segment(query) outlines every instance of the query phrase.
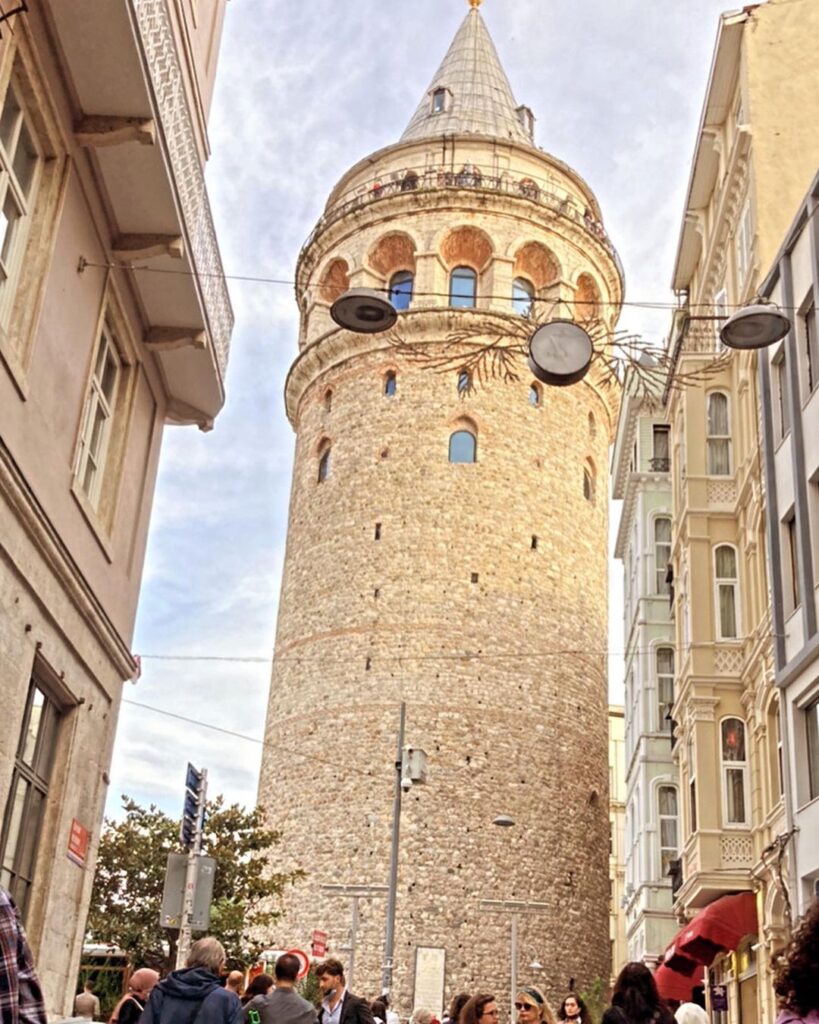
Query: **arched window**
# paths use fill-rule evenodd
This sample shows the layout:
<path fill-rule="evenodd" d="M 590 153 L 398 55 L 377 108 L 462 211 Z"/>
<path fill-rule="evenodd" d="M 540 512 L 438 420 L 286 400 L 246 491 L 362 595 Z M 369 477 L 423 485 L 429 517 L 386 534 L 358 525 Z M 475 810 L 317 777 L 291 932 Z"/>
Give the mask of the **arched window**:
<path fill-rule="evenodd" d="M 400 271 L 392 276 L 389 286 L 389 298 L 396 310 L 401 311 L 407 310 L 411 304 L 413 292 L 414 276 L 411 271 Z"/>
<path fill-rule="evenodd" d="M 333 392 L 332 388 L 327 388 L 324 393 L 323 400 L 324 408 L 326 412 L 330 412 L 332 408 L 333 396 Z"/>
<path fill-rule="evenodd" d="M 671 559 L 671 519 L 667 517 L 658 517 L 654 520 L 655 584 L 654 594 L 668 595 L 671 587 L 667 581 L 668 565 Z"/>
<path fill-rule="evenodd" d="M 476 304 L 477 280 L 477 274 L 471 267 L 459 266 L 452 271 L 450 277 L 450 298 L 449 303 L 451 307 L 460 308 L 474 308 Z"/>
<path fill-rule="evenodd" d="M 679 846 L 678 833 L 678 800 L 676 787 L 663 785 L 658 788 L 658 825 L 660 860 L 660 878 L 667 878 L 672 861 L 677 858 Z"/>
<path fill-rule="evenodd" d="M 657 731 L 662 732 L 669 732 L 671 711 L 674 703 L 674 682 L 675 668 L 673 647 L 657 647 L 655 657 L 655 664 L 657 691 L 658 712 L 657 719 Z"/>
<path fill-rule="evenodd" d="M 713 392 L 708 395 L 707 414 L 707 474 L 712 475 L 730 475 L 731 469 L 731 440 L 730 421 L 728 396 L 720 392 Z"/>
<path fill-rule="evenodd" d="M 388 371 L 384 378 L 384 392 L 385 396 L 391 397 L 395 395 L 397 390 L 397 377 L 395 371 Z"/>
<path fill-rule="evenodd" d="M 738 638 L 738 591 L 737 558 L 735 549 L 727 544 L 716 547 L 714 554 L 714 562 L 717 615 L 717 639 L 722 640 L 730 640 Z"/>
<path fill-rule="evenodd" d="M 322 483 L 329 479 L 331 463 L 331 448 L 329 443 L 320 449 L 318 467 L 318 483 Z"/>
<path fill-rule="evenodd" d="M 451 433 L 449 444 L 449 463 L 475 463 L 477 459 L 477 438 L 470 430 L 462 429 Z"/>
<path fill-rule="evenodd" d="M 588 424 L 589 434 L 591 438 L 596 438 L 597 428 L 596 421 L 593 413 L 589 411 L 588 418 Z"/>
<path fill-rule="evenodd" d="M 585 499 L 591 502 L 595 501 L 596 479 L 594 468 L 590 462 L 587 462 L 583 471 L 583 492 Z"/>
<path fill-rule="evenodd" d="M 513 283 L 513 294 L 512 303 L 514 311 L 519 315 L 525 317 L 530 317 L 535 295 L 535 291 L 533 285 L 526 278 L 516 278 Z"/>
<path fill-rule="evenodd" d="M 542 390 L 539 384 L 533 382 L 530 384 L 529 391 L 529 404 L 535 407 L 540 406 L 542 398 Z"/>
<path fill-rule="evenodd" d="M 721 722 L 721 751 L 724 825 L 748 826 L 747 775 L 747 763 L 745 729 L 745 722 L 738 718 L 727 718 Z"/>
<path fill-rule="evenodd" d="M 457 381 L 457 387 L 458 393 L 462 395 L 467 393 L 471 387 L 471 375 L 469 371 L 464 369 L 464 370 L 459 371 Z"/>

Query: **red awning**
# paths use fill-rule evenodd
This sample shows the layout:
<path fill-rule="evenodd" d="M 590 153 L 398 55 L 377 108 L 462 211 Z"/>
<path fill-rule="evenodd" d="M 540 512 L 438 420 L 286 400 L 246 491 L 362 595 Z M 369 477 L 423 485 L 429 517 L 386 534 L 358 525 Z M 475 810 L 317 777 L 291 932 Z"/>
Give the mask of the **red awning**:
<path fill-rule="evenodd" d="M 698 966 L 702 966 L 692 959 L 681 954 L 679 948 L 680 933 L 675 938 L 665 951 L 662 965 L 675 973 L 690 977 Z"/>
<path fill-rule="evenodd" d="M 693 974 L 693 965 L 700 964 L 710 965 L 718 953 L 737 949 L 742 939 L 747 935 L 756 935 L 758 930 L 756 899 L 752 892 L 743 892 L 738 894 L 723 896 L 704 908 L 686 925 L 681 929 L 667 949 L 664 958 L 664 966 L 682 974 Z"/>
<path fill-rule="evenodd" d="M 687 977 L 661 963 L 654 972 L 654 977 L 659 993 L 663 999 L 681 1002 L 687 1002 L 691 1000 L 694 986 L 703 983 L 691 977 Z"/>

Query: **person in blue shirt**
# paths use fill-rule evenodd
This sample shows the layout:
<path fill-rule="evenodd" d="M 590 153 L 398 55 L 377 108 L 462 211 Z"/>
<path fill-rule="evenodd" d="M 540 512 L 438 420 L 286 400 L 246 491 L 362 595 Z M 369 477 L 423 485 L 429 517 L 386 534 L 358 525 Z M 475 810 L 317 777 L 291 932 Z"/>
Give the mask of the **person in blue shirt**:
<path fill-rule="evenodd" d="M 154 987 L 140 1019 L 140 1024 L 238 1024 L 241 1005 L 238 995 L 222 986 L 221 976 L 226 962 L 225 949 L 212 935 L 198 940 L 193 944 L 184 969 L 174 971 Z"/>

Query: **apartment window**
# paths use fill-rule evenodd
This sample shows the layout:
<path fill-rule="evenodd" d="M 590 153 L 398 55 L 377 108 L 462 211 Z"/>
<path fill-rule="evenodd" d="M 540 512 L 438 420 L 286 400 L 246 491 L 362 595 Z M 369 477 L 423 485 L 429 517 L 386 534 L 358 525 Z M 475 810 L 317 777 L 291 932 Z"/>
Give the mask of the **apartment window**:
<path fill-rule="evenodd" d="M 118 393 L 121 386 L 122 366 L 113 332 L 107 320 L 103 324 L 96 351 L 90 385 L 84 408 L 75 476 L 82 490 L 94 509 L 98 508 L 114 422 Z"/>
<path fill-rule="evenodd" d="M 671 521 L 670 517 L 657 517 L 654 521 L 654 530 L 655 594 L 668 595 L 670 591 L 670 586 L 667 580 L 668 566 L 671 559 L 671 536 L 672 532 Z"/>
<path fill-rule="evenodd" d="M 731 471 L 731 461 L 730 454 L 731 440 L 729 402 L 727 394 L 719 392 L 713 392 L 708 395 L 707 404 L 707 474 L 712 475 L 729 475 Z"/>
<path fill-rule="evenodd" d="M 676 786 L 659 786 L 658 791 L 658 812 L 660 859 L 660 878 L 666 878 L 672 861 L 677 858 L 679 845 L 678 838 L 678 800 Z"/>
<path fill-rule="evenodd" d="M 732 640 L 738 638 L 738 586 L 736 549 L 728 545 L 721 545 L 714 550 L 717 617 L 717 639 L 722 640 Z"/>
<path fill-rule="evenodd" d="M 797 329 L 800 336 L 800 346 L 802 355 L 803 372 L 802 374 L 806 398 L 812 393 L 817 383 L 817 373 L 819 373 L 819 342 L 817 335 L 816 306 L 812 302 L 806 312 L 798 318 Z"/>
<path fill-rule="evenodd" d="M 656 651 L 655 660 L 657 687 L 658 715 L 657 720 L 657 731 L 666 732 L 669 728 L 669 720 L 674 702 L 674 677 L 675 673 L 674 652 L 671 647 L 659 647 Z"/>
<path fill-rule="evenodd" d="M 721 723 L 721 749 L 724 825 L 748 826 L 747 789 L 747 769 L 745 731 L 745 724 L 740 718 L 726 718 Z"/>
<path fill-rule="evenodd" d="M 753 229 L 750 203 L 746 202 L 739 221 L 735 238 L 735 247 L 737 278 L 737 291 L 741 296 L 751 266 L 753 241 Z"/>
<path fill-rule="evenodd" d="M 15 288 L 21 268 L 28 232 L 32 219 L 33 204 L 42 162 L 33 126 L 17 83 L 18 69 L 16 62 L 0 110 L 0 307 L 3 324 L 7 323 Z"/>
<path fill-rule="evenodd" d="M 409 309 L 412 301 L 414 281 L 414 276 L 412 272 L 408 271 L 400 271 L 391 277 L 389 287 L 389 298 L 396 310 L 401 311 Z"/>
<path fill-rule="evenodd" d="M 10 891 L 24 915 L 28 904 L 44 814 L 50 786 L 60 718 L 60 709 L 35 677 L 32 681 L 27 698 L 4 819 L 0 847 L 0 884 Z"/>
<path fill-rule="evenodd" d="M 469 430 L 460 430 L 452 433 L 450 437 L 449 448 L 449 463 L 475 463 L 477 459 L 477 437 Z"/>
<path fill-rule="evenodd" d="M 819 699 L 807 707 L 805 711 L 807 739 L 809 776 L 810 798 L 813 799 L 819 796 Z"/>
<path fill-rule="evenodd" d="M 670 426 L 654 424 L 652 428 L 652 449 L 651 470 L 657 472 L 668 472 L 670 465 Z"/>
<path fill-rule="evenodd" d="M 797 527 L 795 512 L 792 508 L 783 522 L 783 532 L 785 563 L 784 567 L 785 577 L 783 589 L 786 597 L 786 609 L 789 614 L 801 605 L 798 550 Z"/>
<path fill-rule="evenodd" d="M 695 746 L 694 747 L 693 737 L 690 737 L 687 746 L 687 758 L 688 776 L 690 829 L 692 833 L 696 832 L 698 828 L 697 808 L 696 775 Z"/>
<path fill-rule="evenodd" d="M 533 285 L 527 280 L 523 278 L 516 278 L 513 283 L 513 298 L 512 303 L 514 311 L 520 316 L 527 317 L 531 315 L 535 294 Z"/>
<path fill-rule="evenodd" d="M 471 267 L 461 266 L 454 269 L 450 277 L 450 289 L 449 306 L 457 308 L 472 308 L 476 306 L 477 274 Z"/>
<path fill-rule="evenodd" d="M 783 753 L 780 710 L 778 701 L 774 700 L 768 713 L 767 734 L 771 782 L 771 801 L 773 805 L 783 797 Z"/>
<path fill-rule="evenodd" d="M 777 439 L 782 440 L 790 430 L 790 421 L 788 403 L 787 368 L 784 345 L 771 362 L 774 391 L 775 415 Z"/>

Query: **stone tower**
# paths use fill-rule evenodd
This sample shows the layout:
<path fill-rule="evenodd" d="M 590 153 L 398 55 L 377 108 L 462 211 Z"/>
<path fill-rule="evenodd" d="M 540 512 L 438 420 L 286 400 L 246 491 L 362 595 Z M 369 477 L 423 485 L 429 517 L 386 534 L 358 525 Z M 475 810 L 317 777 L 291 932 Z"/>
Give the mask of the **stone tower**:
<path fill-rule="evenodd" d="M 283 835 L 286 866 L 302 866 L 308 877 L 288 893 L 286 915 L 269 939 L 272 947 L 308 946 L 314 927 L 329 931 L 331 951 L 346 960 L 351 905 L 320 886 L 387 883 L 399 703 L 407 702 L 406 743 L 428 751 L 428 783 L 405 794 L 401 824 L 393 996 L 403 1013 L 412 1010 L 418 946 L 446 950 L 445 995 L 488 987 L 507 1005 L 510 971 L 510 916 L 481 905 L 481 900 L 533 900 L 546 906 L 520 918 L 518 978 L 542 985 L 555 1000 L 574 978 L 581 989 L 609 974 L 607 687 L 607 458 L 618 398 L 595 371 L 571 389 L 543 388 L 531 381 L 523 356 L 513 357 L 518 379 L 467 380 L 463 365 L 479 337 L 505 337 L 529 318 L 595 316 L 610 331 L 619 313 L 624 278 L 594 195 L 574 170 L 534 146 L 534 115 L 517 104 L 475 0 L 400 141 L 367 157 L 342 177 L 298 260 L 296 291 L 301 313 L 299 352 L 286 381 L 286 410 L 296 432 L 295 468 L 259 800 Z M 328 307 L 348 287 L 388 288 L 401 312 L 390 336 L 354 334 L 334 325 Z M 355 989 L 373 997 L 380 987 L 386 900 L 363 900 L 355 954 Z M 492 824 L 499 812 L 513 816 L 516 827 L 502 830 Z M 545 965 L 535 976 L 526 966 L 534 959 Z"/>

